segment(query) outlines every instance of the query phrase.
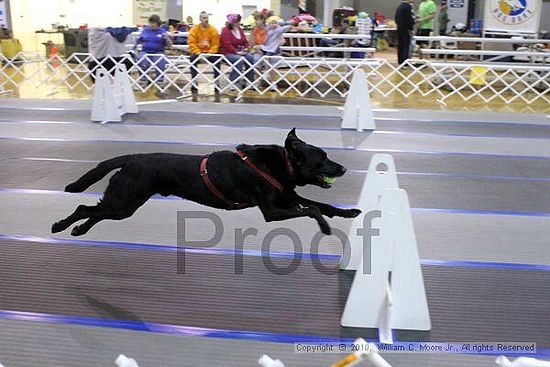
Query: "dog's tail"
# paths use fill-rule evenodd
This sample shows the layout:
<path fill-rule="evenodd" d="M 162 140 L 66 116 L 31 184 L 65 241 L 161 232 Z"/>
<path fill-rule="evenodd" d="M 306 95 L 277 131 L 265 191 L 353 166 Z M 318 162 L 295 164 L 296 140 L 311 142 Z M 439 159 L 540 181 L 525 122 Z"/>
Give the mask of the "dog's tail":
<path fill-rule="evenodd" d="M 82 192 L 95 183 L 99 181 L 110 172 L 115 169 L 123 167 L 133 156 L 131 155 L 125 155 L 103 161 L 98 164 L 99 165 L 86 173 L 76 181 L 70 184 L 65 187 L 65 192 L 69 192 L 73 193 Z"/>

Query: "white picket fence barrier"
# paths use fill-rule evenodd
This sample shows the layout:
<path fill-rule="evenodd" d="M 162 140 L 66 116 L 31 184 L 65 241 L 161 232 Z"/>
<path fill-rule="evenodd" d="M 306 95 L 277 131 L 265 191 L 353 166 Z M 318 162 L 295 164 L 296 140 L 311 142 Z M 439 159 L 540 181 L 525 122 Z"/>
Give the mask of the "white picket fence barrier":
<path fill-rule="evenodd" d="M 188 56 L 149 55 L 138 61 L 129 56 L 125 59 L 131 79 L 131 86 L 137 91 L 157 90 L 163 92 L 170 90 L 184 95 L 199 85 L 215 85 L 219 92 L 235 91 L 240 94 L 249 90 L 261 95 L 344 98 L 348 94 L 354 72 L 362 68 L 366 73 L 371 95 L 412 97 L 434 97 L 442 103 L 451 98 L 467 101 L 477 98 L 484 102 L 498 100 L 508 103 L 519 101 L 529 104 L 539 101 L 550 103 L 550 66 L 497 64 L 499 63 L 449 63 L 426 60 L 413 60 L 401 65 L 395 65 L 383 59 L 350 59 L 271 57 L 264 56 L 254 64 L 243 58 L 239 63 L 241 67 L 235 70 L 234 79 L 230 75 L 235 65 L 221 55 L 200 55 L 193 65 Z M 49 59 L 39 54 L 20 54 L 15 59 L 8 59 L 0 54 L 0 90 L 16 89 L 27 83 L 35 88 L 46 87 L 54 94 L 59 87 L 89 91 L 93 86 L 91 75 L 101 64 L 110 61 L 107 72 L 114 72 L 117 63 L 111 58 L 98 60 L 89 54 L 73 54 L 69 58 L 57 57 Z M 214 77 L 214 67 L 218 67 L 220 74 Z M 95 68 L 88 68 L 89 62 L 96 62 Z M 192 77 L 191 69 L 196 70 L 196 78 Z"/>

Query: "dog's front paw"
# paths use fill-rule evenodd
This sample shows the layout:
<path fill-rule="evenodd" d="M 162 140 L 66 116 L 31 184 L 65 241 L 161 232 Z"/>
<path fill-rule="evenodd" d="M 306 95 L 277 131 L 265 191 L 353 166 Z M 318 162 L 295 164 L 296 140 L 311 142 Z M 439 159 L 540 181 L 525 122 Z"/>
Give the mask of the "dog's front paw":
<path fill-rule="evenodd" d="M 51 227 L 51 232 L 53 233 L 57 233 L 62 231 L 66 229 L 66 227 L 61 221 L 54 223 Z"/>
<path fill-rule="evenodd" d="M 85 229 L 81 226 L 76 226 L 72 229 L 71 234 L 73 236 L 79 236 L 83 235 L 88 231 Z"/>
<path fill-rule="evenodd" d="M 354 218 L 361 214 L 362 212 L 361 210 L 357 209 L 349 209 L 343 211 L 341 216 L 345 218 Z"/>

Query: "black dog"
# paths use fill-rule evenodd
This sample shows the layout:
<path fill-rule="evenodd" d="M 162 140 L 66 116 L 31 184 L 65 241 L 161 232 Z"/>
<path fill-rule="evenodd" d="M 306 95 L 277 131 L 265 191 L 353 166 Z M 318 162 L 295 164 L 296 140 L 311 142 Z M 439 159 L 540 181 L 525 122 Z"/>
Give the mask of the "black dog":
<path fill-rule="evenodd" d="M 294 190 L 296 186 L 315 185 L 329 189 L 336 178 L 347 172 L 345 167 L 328 159 L 324 151 L 299 139 L 293 129 L 287 136 L 284 148 L 276 145 L 239 145 L 236 152 L 224 151 L 215 152 L 206 157 L 202 156 L 161 153 L 128 155 L 116 157 L 102 162 L 96 167 L 65 188 L 65 192 L 81 192 L 100 180 L 112 170 L 121 168 L 110 180 L 103 197 L 96 206 L 79 205 L 73 214 L 52 225 L 52 233 L 63 231 L 76 222 L 85 219 L 84 223 L 73 228 L 71 234 L 76 236 L 85 234 L 92 226 L 105 219 L 121 220 L 130 216 L 153 195 L 158 194 L 165 196 L 173 195 L 212 207 L 233 210 L 249 207 L 258 206 L 267 222 L 307 216 L 317 221 L 323 233 L 330 234 L 331 230 L 323 215 L 330 217 L 337 216 L 349 218 L 355 217 L 362 212 L 357 209 L 340 209 L 324 203 L 315 202 L 299 196 Z"/>

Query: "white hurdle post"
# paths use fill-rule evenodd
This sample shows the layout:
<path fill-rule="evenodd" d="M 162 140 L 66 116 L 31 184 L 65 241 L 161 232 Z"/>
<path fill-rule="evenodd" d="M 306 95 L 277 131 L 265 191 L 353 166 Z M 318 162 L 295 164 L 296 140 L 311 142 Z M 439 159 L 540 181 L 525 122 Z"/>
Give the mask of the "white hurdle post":
<path fill-rule="evenodd" d="M 378 328 L 380 341 L 389 344 L 393 343 L 392 329 L 415 330 L 427 331 L 431 329 L 431 323 L 410 207 L 406 191 L 395 187 L 383 188 L 377 205 L 361 207 L 367 213 L 373 209 L 380 209 L 379 234 L 371 237 L 371 256 L 366 260 L 371 262 L 365 265 L 362 250 L 356 249 L 354 257 L 360 253 L 359 262 L 341 320 L 341 325 L 347 327 Z M 374 183 L 369 184 L 368 180 L 373 178 L 370 168 L 376 163 L 375 168 L 383 159 L 390 168 L 388 159 L 374 156 L 372 160 L 364 188 L 370 186 L 377 190 Z M 357 239 L 356 232 L 350 232 L 350 241 Z M 394 178 L 388 185 L 396 185 L 398 179 Z M 354 244 L 362 247 L 364 238 Z M 393 174 L 396 167 L 392 164 Z M 378 195 L 378 191 L 370 195 Z M 368 202 L 365 196 L 364 202 Z"/>
<path fill-rule="evenodd" d="M 358 207 L 362 209 L 364 213 L 374 210 L 379 210 L 381 196 L 385 189 L 399 187 L 395 164 L 392 156 L 388 154 L 376 154 L 371 158 L 358 203 Z M 364 227 L 365 216 L 364 214 L 354 218 L 349 234 L 349 248 L 344 250 L 344 256 L 340 264 L 340 269 L 345 270 L 357 270 L 359 266 L 360 261 L 363 256 L 363 251 L 364 237 L 361 236 L 361 232 Z"/>
<path fill-rule="evenodd" d="M 517 358 L 512 362 L 504 356 L 498 356 L 494 363 L 500 367 L 550 367 L 550 361 L 544 361 L 532 358 L 526 357 L 521 357 Z"/>
<path fill-rule="evenodd" d="M 350 89 L 345 101 L 341 129 L 354 129 L 360 132 L 367 130 L 375 130 L 375 125 L 374 114 L 373 114 L 366 75 L 363 69 L 358 69 L 354 72 Z"/>

